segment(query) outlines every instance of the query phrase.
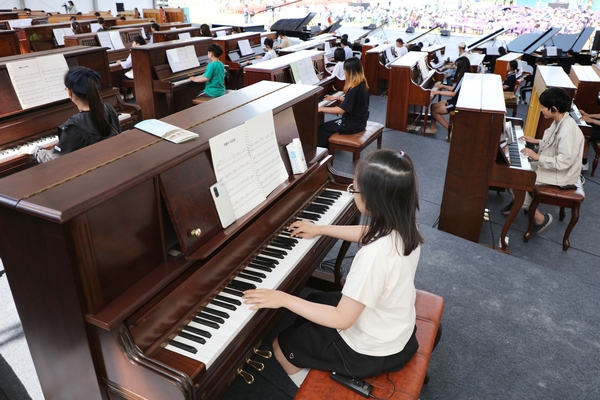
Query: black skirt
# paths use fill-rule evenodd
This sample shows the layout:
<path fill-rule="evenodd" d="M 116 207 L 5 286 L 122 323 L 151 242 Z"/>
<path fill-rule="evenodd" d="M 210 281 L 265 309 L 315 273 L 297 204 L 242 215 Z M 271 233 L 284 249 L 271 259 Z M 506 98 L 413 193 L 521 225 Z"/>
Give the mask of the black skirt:
<path fill-rule="evenodd" d="M 358 353 L 348 346 L 336 329 L 325 327 L 311 322 L 302 317 L 297 317 L 295 324 L 281 332 L 278 336 L 278 341 L 282 351 L 289 362 L 299 368 L 312 368 L 320 370 L 335 372 L 360 378 L 365 378 L 377 375 L 383 371 L 398 371 L 405 365 L 416 352 L 418 348 L 418 343 L 416 337 L 416 325 L 411 337 L 403 350 L 398 353 L 387 356 L 371 356 Z M 309 295 L 307 300 L 312 302 L 336 306 L 341 298 L 342 293 L 325 293 L 317 292 Z"/>

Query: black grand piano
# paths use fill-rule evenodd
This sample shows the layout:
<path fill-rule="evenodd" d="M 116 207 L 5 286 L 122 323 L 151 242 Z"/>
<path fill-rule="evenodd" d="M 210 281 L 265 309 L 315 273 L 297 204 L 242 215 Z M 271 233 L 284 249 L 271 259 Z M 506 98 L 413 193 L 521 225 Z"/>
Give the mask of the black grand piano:
<path fill-rule="evenodd" d="M 287 36 L 300 38 L 302 40 L 306 40 L 319 35 L 332 32 L 338 29 L 342 24 L 338 21 L 334 22 L 331 26 L 323 29 L 319 29 L 318 26 L 309 27 L 308 25 L 317 14 L 316 12 L 311 12 L 303 18 L 294 18 L 280 19 L 271 25 L 271 31 L 277 31 L 281 29 L 285 30 Z"/>

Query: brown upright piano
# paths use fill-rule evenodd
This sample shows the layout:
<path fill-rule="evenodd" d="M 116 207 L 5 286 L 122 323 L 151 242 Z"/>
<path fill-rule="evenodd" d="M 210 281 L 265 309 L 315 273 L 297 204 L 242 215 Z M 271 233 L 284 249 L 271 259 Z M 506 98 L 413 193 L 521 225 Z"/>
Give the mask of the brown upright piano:
<path fill-rule="evenodd" d="M 22 54 L 39 51 L 53 49 L 62 46 L 58 46 L 54 37 L 53 29 L 71 28 L 71 22 L 63 22 L 61 23 L 46 24 L 40 25 L 36 25 L 25 27 L 16 27 L 15 29 L 19 37 L 19 41 L 21 52 Z M 90 22 L 80 21 L 81 28 L 83 33 L 87 33 L 91 32 Z"/>
<path fill-rule="evenodd" d="M 508 73 L 507 67 L 512 60 L 518 61 L 522 59 L 523 54 L 519 53 L 511 53 L 506 54 L 503 56 L 496 59 L 494 69 L 494 74 L 500 75 L 502 82 L 505 80 Z M 524 71 L 519 71 L 520 74 Z"/>
<path fill-rule="evenodd" d="M 282 310 L 249 311 L 245 305 L 227 306 L 239 302 L 233 279 L 243 280 L 239 272 L 253 270 L 249 263 L 271 243 L 290 241 L 278 238 L 292 220 L 319 196 L 332 196 L 331 206 L 320 221 L 337 224 L 356 223 L 359 212 L 345 189 L 352 179 L 335 173 L 325 149 L 316 149 L 316 115 L 318 88 L 308 86 L 263 82 L 167 117 L 165 121 L 198 133 L 199 139 L 176 145 L 135 129 L 39 166 L 0 180 L 0 252 L 44 395 L 49 400 L 92 399 L 218 399 L 249 356 L 260 362 L 254 351 L 282 315 Z M 207 139 L 272 109 L 280 152 L 294 138 L 301 137 L 308 162 L 307 172 L 292 176 L 287 155 L 282 157 L 290 177 L 269 194 L 266 200 L 226 229 L 222 229 L 208 189 L 216 181 Z M 336 240 L 324 237 L 298 240 L 274 269 L 255 269 L 266 276 L 257 286 L 270 287 L 297 294 Z M 207 338 L 207 360 L 202 349 L 189 358 L 166 348 L 182 331 L 204 309 L 222 310 L 226 305 L 222 331 L 230 331 Z"/>
<path fill-rule="evenodd" d="M 163 42 L 179 39 L 181 34 L 188 34 L 189 32 L 190 37 L 201 37 L 200 27 L 183 27 L 185 28 L 180 28 L 169 30 L 162 30 L 154 33 L 153 35 L 154 39 L 154 43 L 158 43 Z"/>
<path fill-rule="evenodd" d="M 490 187 L 501 188 L 512 188 L 515 195 L 515 202 L 501 233 L 502 250 L 507 251 L 506 237 L 512 222 L 519 212 L 525 197 L 525 192 L 533 190 L 535 175 L 517 149 L 515 159 L 508 158 L 509 148 L 520 145 L 516 141 L 509 146 L 501 141 L 501 135 L 505 129 L 505 117 L 506 111 L 500 77 L 494 74 L 477 74 L 467 73 L 464 78 L 457 104 L 451 145 L 449 155 L 439 221 L 439 229 L 474 242 L 478 242 L 481 230 L 484 212 Z M 523 135 L 510 131 L 513 139 Z"/>
<path fill-rule="evenodd" d="M 364 70 L 365 76 L 369 85 L 369 92 L 373 95 L 379 95 L 388 87 L 390 70 L 389 64 L 393 62 L 396 58 L 395 56 L 391 58 L 387 55 L 396 46 L 393 44 L 382 44 L 365 52 Z"/>
<path fill-rule="evenodd" d="M 4 57 L 9 56 L 16 55 L 20 54 L 19 39 L 16 31 L 12 30 L 0 30 L 0 57 Z"/>
<path fill-rule="evenodd" d="M 247 32 L 243 33 L 235 34 L 213 38 L 213 42 L 220 45 L 223 49 L 223 53 L 219 58 L 222 63 L 228 66 L 231 76 L 229 83 L 229 89 L 237 89 L 243 86 L 243 82 L 242 73 L 245 66 L 259 55 L 265 54 L 262 47 L 260 32 Z M 238 45 L 238 41 L 248 40 L 252 50 L 252 54 L 242 55 Z"/>
<path fill-rule="evenodd" d="M 411 105 L 417 107 L 414 113 L 418 116 L 422 113 L 423 119 L 422 136 L 425 132 L 427 122 L 428 110 L 431 103 L 431 89 L 435 81 L 443 81 L 445 75 L 432 69 L 426 64 L 427 53 L 411 51 L 391 64 L 386 115 L 386 127 L 397 130 L 406 131 L 408 122 Z M 420 60 L 425 61 L 425 66 L 428 71 L 427 75 L 423 76 L 418 65 Z M 421 112 L 421 108 L 425 109 Z"/>
<path fill-rule="evenodd" d="M 132 57 L 136 98 L 137 104 L 141 106 L 145 119 L 152 118 L 160 118 L 192 106 L 192 100 L 205 88 L 203 84 L 195 83 L 188 80 L 190 76 L 201 75 L 205 70 L 209 60 L 207 54 L 208 47 L 212 42 L 212 38 L 196 37 L 197 38 L 181 39 L 160 43 L 155 43 L 143 46 L 132 47 Z M 173 73 L 169 65 L 166 50 L 179 48 L 193 45 L 200 63 L 200 67 Z"/>
<path fill-rule="evenodd" d="M 10 155 L 17 147 L 26 143 L 45 138 L 49 140 L 57 134 L 57 127 L 77 112 L 77 107 L 68 99 L 63 100 L 24 110 L 22 109 L 6 68 L 7 63 L 33 57 L 55 54 L 63 54 L 69 67 L 85 66 L 101 73 L 101 89 L 100 94 L 103 101 L 112 105 L 119 114 L 122 130 L 130 127 L 141 120 L 141 109 L 138 105 L 124 103 L 121 99 L 117 90 L 112 87 L 105 48 L 77 46 L 9 57 L 5 57 L 0 60 L 0 83 L 3 87 L 0 91 L 0 150 L 5 154 L 0 156 L 0 176 L 4 176 L 36 164 L 35 160 L 31 156 L 25 155 L 15 157 Z"/>
<path fill-rule="evenodd" d="M 573 65 L 569 75 L 573 83 L 577 88 L 574 100 L 578 108 L 592 114 L 600 113 L 600 103 L 598 97 L 600 90 L 600 77 L 596 72 L 595 68 L 591 66 Z"/>

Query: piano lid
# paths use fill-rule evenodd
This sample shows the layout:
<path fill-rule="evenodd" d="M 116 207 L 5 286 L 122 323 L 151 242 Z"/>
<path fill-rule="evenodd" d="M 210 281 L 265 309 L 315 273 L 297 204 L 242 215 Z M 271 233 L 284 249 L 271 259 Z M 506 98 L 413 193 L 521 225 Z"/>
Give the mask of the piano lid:
<path fill-rule="evenodd" d="M 583 47 L 586 43 L 596 28 L 588 27 L 578 33 L 574 34 L 563 34 L 557 35 L 550 39 L 552 45 L 565 51 L 571 49 L 575 52 L 580 52 Z"/>
<path fill-rule="evenodd" d="M 494 40 L 498 36 L 505 32 L 505 28 L 501 28 L 491 33 L 479 36 L 473 38 L 466 42 L 466 49 L 467 51 L 474 48 L 480 47 L 489 41 Z"/>
<path fill-rule="evenodd" d="M 441 24 L 437 24 L 437 25 L 425 32 L 420 35 L 415 37 L 411 39 L 407 42 L 404 44 L 407 45 L 412 44 L 418 42 L 418 40 L 425 36 L 429 34 L 434 30 L 438 28 L 441 28 L 442 26 Z"/>
<path fill-rule="evenodd" d="M 539 47 L 543 45 L 559 32 L 561 28 L 551 28 L 540 34 L 535 33 L 525 34 L 518 37 L 514 40 L 507 44 L 507 50 L 510 52 L 515 52 L 527 54 L 530 54 L 536 51 Z"/>
<path fill-rule="evenodd" d="M 295 18 L 281 19 L 277 21 L 271 25 L 271 30 L 276 31 L 282 29 L 286 31 L 286 33 L 295 32 L 301 32 L 305 30 L 309 22 L 315 17 L 317 13 L 311 12 L 304 18 Z"/>

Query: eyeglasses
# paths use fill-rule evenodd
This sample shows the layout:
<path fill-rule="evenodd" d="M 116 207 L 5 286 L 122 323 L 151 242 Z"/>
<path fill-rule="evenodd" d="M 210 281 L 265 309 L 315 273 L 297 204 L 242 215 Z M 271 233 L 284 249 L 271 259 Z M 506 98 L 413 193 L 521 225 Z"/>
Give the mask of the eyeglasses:
<path fill-rule="evenodd" d="M 354 186 L 352 182 L 347 188 L 348 195 L 349 194 L 353 195 L 355 194 L 359 194 L 362 193 L 354 189 Z"/>

